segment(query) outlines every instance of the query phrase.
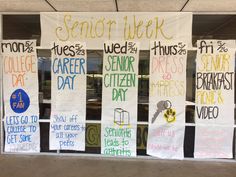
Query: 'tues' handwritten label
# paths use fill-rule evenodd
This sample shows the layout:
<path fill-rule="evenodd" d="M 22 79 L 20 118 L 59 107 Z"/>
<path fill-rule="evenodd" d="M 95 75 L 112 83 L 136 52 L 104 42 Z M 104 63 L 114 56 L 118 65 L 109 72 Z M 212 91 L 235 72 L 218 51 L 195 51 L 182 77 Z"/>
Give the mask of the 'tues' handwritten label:
<path fill-rule="evenodd" d="M 52 112 L 50 120 L 50 149 L 55 150 L 55 149 L 76 150 L 85 150 L 85 126 L 86 104 L 86 87 L 87 59 L 86 44 L 78 41 L 74 43 L 66 42 L 53 43 L 51 50 L 52 54 L 52 67 L 51 71 L 52 75 Z"/>

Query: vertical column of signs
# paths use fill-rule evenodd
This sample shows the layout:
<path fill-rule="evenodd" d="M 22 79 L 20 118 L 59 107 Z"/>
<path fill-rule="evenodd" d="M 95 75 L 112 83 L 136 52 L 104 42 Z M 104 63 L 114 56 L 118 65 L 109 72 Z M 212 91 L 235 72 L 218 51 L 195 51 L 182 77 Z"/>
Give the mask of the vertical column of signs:
<path fill-rule="evenodd" d="M 85 131 L 86 109 L 86 84 L 87 62 L 87 56 L 85 43 L 77 42 L 71 43 L 67 42 L 67 43 L 60 42 L 56 43 L 54 42 L 51 50 L 52 54 L 52 66 L 51 70 L 52 80 L 52 97 L 50 125 L 50 150 L 85 150 Z"/>
<path fill-rule="evenodd" d="M 185 105 L 186 83 L 186 70 L 187 50 L 187 46 L 185 42 L 177 41 L 173 41 L 169 42 L 165 41 L 154 41 L 150 43 L 150 66 L 149 89 L 149 126 L 147 148 L 147 154 L 161 158 L 183 159 L 183 146 L 185 127 Z"/>
<path fill-rule="evenodd" d="M 101 153 L 106 155 L 113 156 L 136 156 L 136 140 L 137 118 L 137 107 L 138 85 L 138 78 L 139 44 L 135 42 L 120 41 L 122 42 L 109 41 L 109 42 L 104 43 L 103 72 L 103 80 L 102 103 L 102 114 L 101 137 Z"/>
<path fill-rule="evenodd" d="M 196 132 L 195 133 L 195 147 L 194 158 L 232 158 L 234 114 L 234 79 L 235 57 L 235 41 L 231 40 L 199 40 L 197 43 L 196 74 L 196 91 L 195 100 L 196 104 L 195 111 Z"/>
<path fill-rule="evenodd" d="M 40 151 L 40 146 L 39 117 L 38 92 L 38 67 L 36 51 L 35 47 L 37 42 L 34 40 L 4 40 L 1 44 L 1 48 L 3 59 L 3 80 L 4 102 L 5 114 L 4 118 L 5 140 L 5 152 L 27 152 L 31 153 Z"/>

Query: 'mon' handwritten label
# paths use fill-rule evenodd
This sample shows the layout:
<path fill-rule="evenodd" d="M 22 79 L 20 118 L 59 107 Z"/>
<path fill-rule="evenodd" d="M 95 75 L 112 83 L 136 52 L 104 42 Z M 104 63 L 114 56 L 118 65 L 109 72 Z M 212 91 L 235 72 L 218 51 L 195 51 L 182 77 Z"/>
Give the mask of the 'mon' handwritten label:
<path fill-rule="evenodd" d="M 15 41 L 13 42 L 2 42 L 1 45 L 1 49 L 2 53 L 8 52 L 19 53 L 33 53 L 35 51 L 34 46 L 34 41 L 23 41 L 19 42 Z"/>

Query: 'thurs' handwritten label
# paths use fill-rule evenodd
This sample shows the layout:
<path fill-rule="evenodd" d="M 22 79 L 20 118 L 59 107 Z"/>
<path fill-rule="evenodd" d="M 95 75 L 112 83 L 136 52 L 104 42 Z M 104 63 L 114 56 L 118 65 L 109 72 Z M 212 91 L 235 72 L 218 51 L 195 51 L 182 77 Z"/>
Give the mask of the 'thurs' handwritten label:
<path fill-rule="evenodd" d="M 39 124 L 38 89 L 38 74 L 36 50 L 35 51 L 36 41 L 34 40 L 20 40 L 16 41 L 12 40 L 4 40 L 1 44 L 1 51 L 3 55 L 3 79 L 5 111 L 4 123 L 5 131 L 5 152 L 39 152 L 40 150 Z"/>
<path fill-rule="evenodd" d="M 101 150 L 103 154 L 114 156 L 136 156 L 136 139 L 137 117 L 137 102 L 138 72 L 138 62 L 139 46 L 137 43 L 128 41 L 116 42 L 110 41 L 105 43 L 104 44 L 103 73 L 103 86 L 102 113 L 101 144 Z"/>
<path fill-rule="evenodd" d="M 85 126 L 86 104 L 86 90 L 87 56 L 85 43 L 75 42 L 77 43 L 62 43 L 64 42 L 56 43 L 54 42 L 51 49 L 52 55 L 52 66 L 51 70 L 52 76 L 52 111 L 50 123 L 50 149 L 53 150 L 57 149 L 74 150 L 85 150 Z"/>
<path fill-rule="evenodd" d="M 185 103 L 186 81 L 186 69 L 187 51 L 187 47 L 186 43 L 182 42 L 174 41 L 169 42 L 165 41 L 152 41 L 150 44 L 150 58 L 149 101 L 149 126 L 147 148 L 147 153 L 150 155 L 162 158 L 166 158 L 183 159 L 183 146 L 185 125 Z"/>
<path fill-rule="evenodd" d="M 195 144 L 195 151 L 194 156 L 197 158 L 232 158 L 232 141 L 233 135 L 234 113 L 234 82 L 235 50 L 235 41 L 219 40 L 201 40 L 197 42 L 198 51 L 197 49 L 196 70 L 196 92 L 195 99 L 196 103 L 195 110 L 196 131 Z M 206 132 L 211 132 L 216 132 L 211 135 L 206 135 Z M 219 135 L 219 131 L 227 131 L 223 134 Z"/>

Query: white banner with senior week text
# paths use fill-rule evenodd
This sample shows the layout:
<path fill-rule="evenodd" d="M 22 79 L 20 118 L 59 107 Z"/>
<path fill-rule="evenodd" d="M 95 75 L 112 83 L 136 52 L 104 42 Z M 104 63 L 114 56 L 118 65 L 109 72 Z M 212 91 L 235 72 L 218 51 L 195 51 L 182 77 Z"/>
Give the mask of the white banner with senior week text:
<path fill-rule="evenodd" d="M 232 147 L 233 149 L 234 117 L 234 81 L 235 59 L 235 40 L 199 40 L 197 43 L 196 74 L 196 89 L 195 100 L 196 104 L 195 109 L 195 121 L 196 123 L 194 157 L 197 158 L 232 158 L 233 156 Z"/>
<path fill-rule="evenodd" d="M 178 159 L 183 159 L 183 147 L 185 128 L 185 112 L 186 78 L 187 45 L 187 44 L 181 41 L 152 41 L 150 44 L 150 66 L 149 89 L 149 125 L 147 147 L 147 154 L 161 158 Z"/>
<path fill-rule="evenodd" d="M 149 50 L 149 44 L 150 40 L 177 40 L 186 41 L 190 47 L 192 44 L 192 12 L 121 12 L 117 13 L 111 12 L 40 12 L 41 28 L 41 46 L 49 47 L 52 41 L 69 41 L 73 42 L 78 41 L 85 41 L 88 49 L 103 49 L 103 42 L 109 40 L 132 40 L 140 43 L 140 49 L 145 50 Z"/>
<path fill-rule="evenodd" d="M 135 42 L 121 41 L 120 42 L 114 41 L 110 41 L 105 43 L 104 44 L 103 67 L 103 79 L 102 102 L 102 114 L 101 137 L 101 153 L 106 155 L 113 156 L 124 156 L 128 157 L 132 156 L 136 156 L 136 142 L 137 120 L 137 113 L 138 81 L 138 74 L 139 52 L 139 44 Z"/>
<path fill-rule="evenodd" d="M 3 60 L 3 91 L 5 114 L 4 118 L 5 140 L 5 152 L 14 152 L 31 153 L 35 153 L 40 151 L 40 141 L 39 118 L 38 87 L 38 62 L 36 52 L 36 40 L 3 40 L 1 44 L 1 49 Z"/>
<path fill-rule="evenodd" d="M 51 49 L 52 55 L 52 66 L 51 70 L 52 78 L 52 92 L 51 90 L 52 97 L 50 125 L 50 150 L 85 150 L 85 136 L 86 104 L 86 84 L 87 62 L 87 58 L 86 47 L 85 43 L 77 42 L 69 43 L 71 42 L 54 42 Z"/>

